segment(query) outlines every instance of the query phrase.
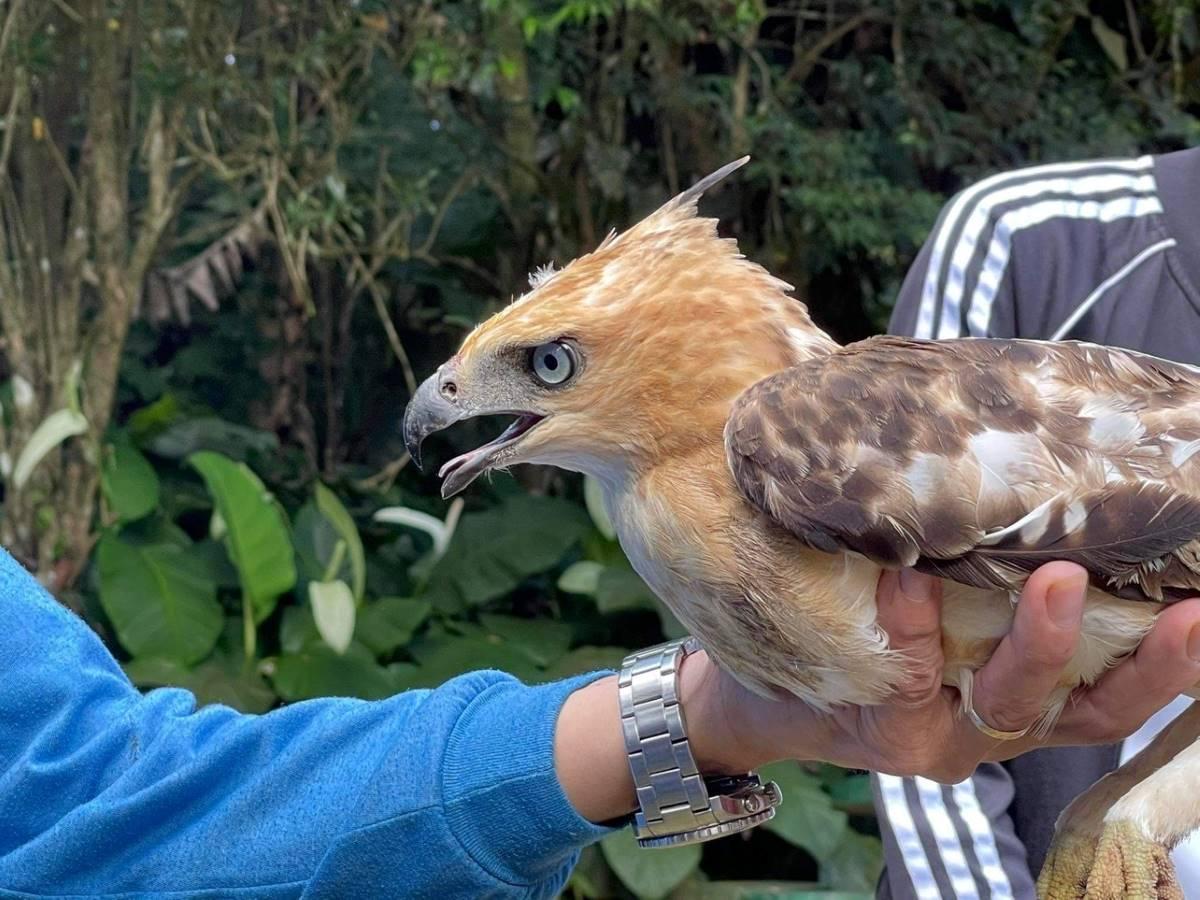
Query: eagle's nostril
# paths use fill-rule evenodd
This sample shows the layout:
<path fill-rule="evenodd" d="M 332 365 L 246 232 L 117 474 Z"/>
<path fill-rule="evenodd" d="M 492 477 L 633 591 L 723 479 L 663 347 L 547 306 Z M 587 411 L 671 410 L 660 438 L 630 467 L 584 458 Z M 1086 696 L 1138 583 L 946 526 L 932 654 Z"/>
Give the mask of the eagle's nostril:
<path fill-rule="evenodd" d="M 454 400 L 456 397 L 458 389 L 456 383 L 452 381 L 446 381 L 441 384 L 440 390 L 441 394 L 448 400 Z"/>

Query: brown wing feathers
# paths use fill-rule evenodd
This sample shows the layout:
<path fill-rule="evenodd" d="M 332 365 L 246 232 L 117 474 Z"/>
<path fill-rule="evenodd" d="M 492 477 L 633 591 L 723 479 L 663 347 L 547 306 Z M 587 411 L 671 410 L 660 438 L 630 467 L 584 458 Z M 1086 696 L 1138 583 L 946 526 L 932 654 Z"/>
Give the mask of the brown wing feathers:
<path fill-rule="evenodd" d="M 1072 498 L 1056 497 L 1021 529 L 1015 529 L 994 544 L 982 545 L 955 559 L 941 560 L 924 557 L 917 562 L 917 568 L 970 585 L 1018 589 L 1028 574 L 1048 561 L 1063 560 L 1077 563 L 1118 594 L 1136 599 L 1171 600 L 1194 595 L 1196 590 L 1174 589 L 1162 583 L 1161 575 L 1169 554 L 1200 536 L 1200 501 L 1161 485 L 1146 483 L 1119 483 Z"/>
<path fill-rule="evenodd" d="M 978 587 L 1017 588 L 1037 565 L 1057 558 L 1079 562 L 1113 593 L 1156 601 L 1194 594 L 1200 583 L 1196 538 L 1200 535 L 1200 378 L 1193 369 L 1136 354 L 1088 345 L 986 340 L 932 342 L 889 337 L 872 339 L 770 377 L 745 393 L 725 428 L 729 462 L 740 489 L 756 505 L 807 544 L 823 551 L 852 550 L 888 566 L 913 566 Z"/>

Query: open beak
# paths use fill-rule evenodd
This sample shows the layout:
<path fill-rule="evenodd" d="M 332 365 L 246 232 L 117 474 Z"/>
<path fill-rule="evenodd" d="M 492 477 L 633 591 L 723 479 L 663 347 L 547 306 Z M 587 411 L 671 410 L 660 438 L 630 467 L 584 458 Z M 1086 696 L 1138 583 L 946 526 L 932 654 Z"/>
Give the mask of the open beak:
<path fill-rule="evenodd" d="M 512 461 L 512 449 L 520 439 L 542 420 L 543 416 L 525 412 L 506 410 L 464 410 L 460 404 L 446 399 L 439 390 L 439 376 L 435 374 L 421 384 L 406 408 L 403 423 L 403 435 L 406 447 L 415 464 L 421 469 L 421 445 L 426 437 L 464 419 L 486 414 L 509 414 L 518 416 L 497 438 L 446 463 L 438 473 L 442 479 L 441 495 L 447 499 L 461 492 L 480 475 L 498 466 L 505 465 Z"/>

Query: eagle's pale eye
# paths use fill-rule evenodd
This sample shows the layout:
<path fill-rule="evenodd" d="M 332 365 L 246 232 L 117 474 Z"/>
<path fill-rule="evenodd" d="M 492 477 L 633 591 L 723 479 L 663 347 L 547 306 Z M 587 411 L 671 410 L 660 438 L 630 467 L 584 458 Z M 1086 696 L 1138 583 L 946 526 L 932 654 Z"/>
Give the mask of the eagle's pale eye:
<path fill-rule="evenodd" d="M 577 368 L 576 353 L 571 345 L 561 340 L 536 346 L 531 353 L 531 365 L 534 375 L 539 381 L 548 386 L 562 385 L 574 375 Z"/>

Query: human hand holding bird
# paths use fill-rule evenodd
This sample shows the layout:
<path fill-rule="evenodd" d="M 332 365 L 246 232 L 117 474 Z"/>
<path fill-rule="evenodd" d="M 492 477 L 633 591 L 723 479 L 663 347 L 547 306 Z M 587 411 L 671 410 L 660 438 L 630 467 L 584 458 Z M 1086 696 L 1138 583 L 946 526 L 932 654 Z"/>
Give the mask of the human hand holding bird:
<path fill-rule="evenodd" d="M 445 465 L 443 492 L 455 494 L 484 472 L 530 461 L 585 472 L 598 479 L 623 547 L 638 572 L 742 690 L 770 702 L 793 696 L 848 732 L 875 727 L 904 704 L 911 654 L 881 626 L 880 574 L 914 567 L 940 578 L 942 679 L 992 732 L 1025 730 L 972 695 L 985 684 L 993 652 L 1004 661 L 1009 631 L 1037 641 L 1053 633 L 1053 623 L 1014 618 L 1012 599 L 1049 560 L 1068 559 L 1091 574 L 1080 638 L 1039 709 L 1038 735 L 1048 734 L 1075 691 L 1154 639 L 1156 617 L 1186 618 L 1169 604 L 1200 591 L 1200 373 L 1189 367 L 1111 348 L 1029 341 L 872 339 L 842 348 L 816 327 L 784 283 L 741 256 L 695 208 L 701 193 L 744 161 L 716 173 L 561 271 L 538 275 L 527 294 L 474 330 L 456 355 L 418 390 L 405 416 L 405 438 L 416 459 L 424 436 L 469 416 L 508 413 L 517 419 L 498 439 Z M 1113 887 L 1161 868 L 1160 846 L 1181 838 L 1200 821 L 1200 806 L 1171 804 L 1186 765 L 1138 783 L 1147 772 L 1126 770 L 1121 801 L 1081 812 L 1048 866 L 1064 874 L 1057 882 Z M 1113 873 L 1104 842 L 1116 834 L 1127 852 Z M 769 732 L 773 716 L 749 727 Z M 977 740 L 961 730 L 945 740 Z"/>

